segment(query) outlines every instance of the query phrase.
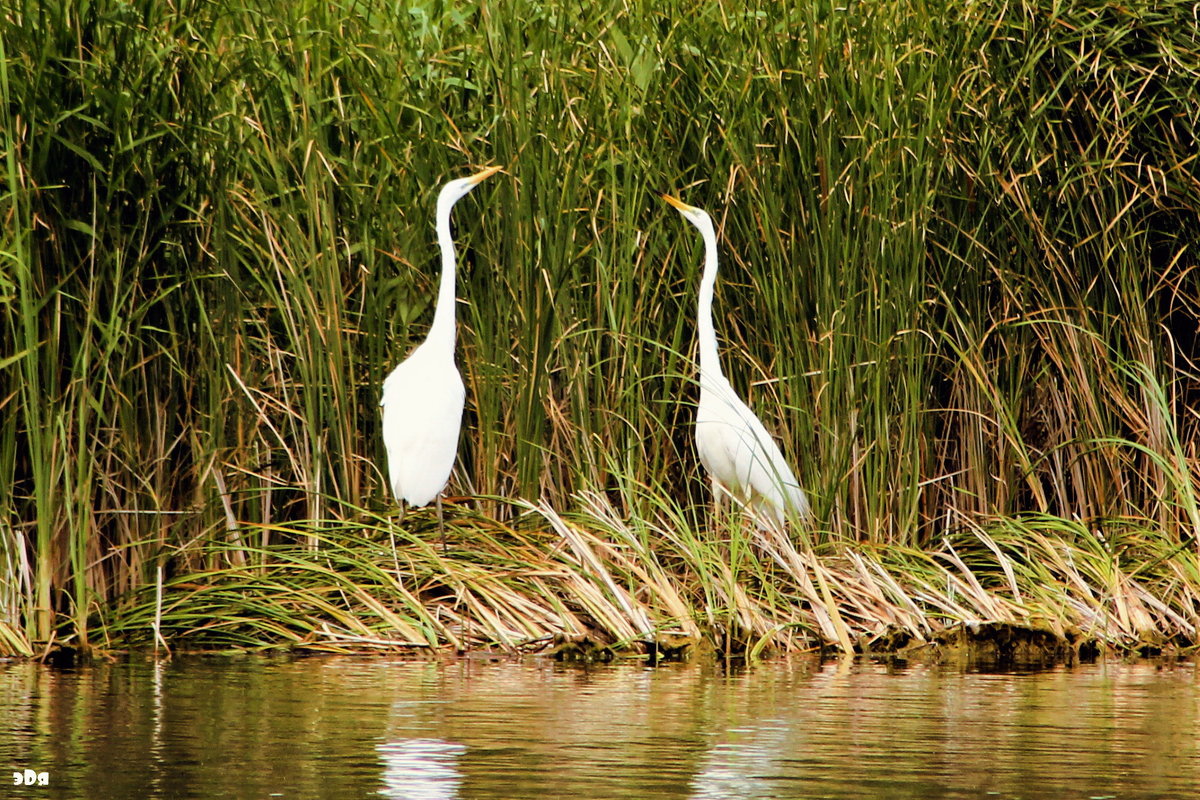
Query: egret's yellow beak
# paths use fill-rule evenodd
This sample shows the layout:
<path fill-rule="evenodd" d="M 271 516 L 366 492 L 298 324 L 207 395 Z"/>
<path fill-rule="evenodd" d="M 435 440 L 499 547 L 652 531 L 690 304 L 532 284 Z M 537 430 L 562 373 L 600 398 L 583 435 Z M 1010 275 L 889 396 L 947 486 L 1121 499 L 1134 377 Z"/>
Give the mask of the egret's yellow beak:
<path fill-rule="evenodd" d="M 688 212 L 695 209 L 691 206 L 668 194 L 664 193 L 660 196 L 664 200 L 682 212 Z"/>
<path fill-rule="evenodd" d="M 501 166 L 493 166 L 479 172 L 468 177 L 467 179 L 472 185 L 476 185 L 497 172 L 498 172 L 504 168 Z"/>

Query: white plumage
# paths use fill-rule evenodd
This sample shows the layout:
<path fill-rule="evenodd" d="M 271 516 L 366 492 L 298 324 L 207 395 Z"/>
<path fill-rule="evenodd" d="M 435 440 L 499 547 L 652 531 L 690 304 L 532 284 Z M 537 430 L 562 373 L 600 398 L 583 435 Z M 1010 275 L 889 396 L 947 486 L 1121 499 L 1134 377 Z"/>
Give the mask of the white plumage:
<path fill-rule="evenodd" d="M 465 398 L 465 389 L 454 359 L 455 337 L 455 251 L 450 229 L 450 213 L 453 205 L 483 180 L 502 168 L 493 167 L 468 177 L 451 181 L 439 193 L 436 216 L 437 237 L 442 257 L 442 272 L 433 322 L 426 339 L 385 379 L 381 403 L 384 441 L 387 454 L 389 482 L 396 497 L 412 505 L 423 506 L 437 498 L 449 479 L 455 460 Z"/>
<path fill-rule="evenodd" d="M 382 411 L 384 444 L 387 452 L 390 483 L 395 496 L 414 506 L 424 506 L 434 500 L 447 483 L 455 461 L 465 399 L 465 387 L 452 358 L 446 359 L 440 348 L 430 348 L 427 340 L 390 373 L 383 385 Z"/>
<path fill-rule="evenodd" d="M 680 211 L 685 218 L 699 229 L 705 244 L 705 266 L 698 297 L 698 331 L 700 362 L 700 389 L 695 436 L 699 459 L 711 477 L 715 499 L 723 492 L 747 509 L 760 525 L 781 528 L 788 517 L 806 518 L 811 514 L 808 499 L 778 446 L 756 415 L 736 394 L 721 370 L 711 308 L 718 267 L 715 229 L 708 214 L 669 195 L 663 195 L 664 199 Z"/>

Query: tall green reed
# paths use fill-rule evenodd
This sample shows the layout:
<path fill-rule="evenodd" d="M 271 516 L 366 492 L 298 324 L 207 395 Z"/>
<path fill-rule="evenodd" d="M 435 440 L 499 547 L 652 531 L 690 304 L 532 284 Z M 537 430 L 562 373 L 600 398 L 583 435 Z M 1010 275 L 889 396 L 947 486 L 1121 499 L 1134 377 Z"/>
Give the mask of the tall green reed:
<path fill-rule="evenodd" d="M 668 530 L 688 563 L 710 563 L 701 602 L 737 609 L 730 574 L 770 595 L 768 573 L 706 508 L 708 492 L 691 448 L 698 242 L 654 193 L 670 189 L 717 219 L 723 260 L 715 311 L 726 371 L 775 433 L 817 502 L 820 549 L 847 542 L 928 548 L 969 521 L 1034 513 L 1083 520 L 1145 518 L 1170 541 L 1186 541 L 1195 468 L 1194 367 L 1197 76 L 1200 59 L 1182 4 L 965 4 L 957 14 L 914 0 L 852 5 L 602 3 L 574 9 L 533 2 L 466 10 L 441 3 L 89 3 L 32 0 L 6 8 L 0 63 L 5 164 L 0 380 L 0 503 L 6 531 L 9 625 L 44 643 L 57 631 L 85 641 L 90 621 L 103 626 L 114 601 L 167 575 L 255 565 L 274 543 L 322 548 L 324 527 L 392 508 L 382 476 L 377 403 L 382 376 L 425 334 L 437 275 L 431 208 L 440 183 L 489 162 L 509 168 L 454 211 L 460 259 L 459 358 L 468 384 L 467 422 L 449 494 L 499 519 L 514 515 L 514 497 L 574 508 L 581 492 L 602 492 L 652 552 Z"/>

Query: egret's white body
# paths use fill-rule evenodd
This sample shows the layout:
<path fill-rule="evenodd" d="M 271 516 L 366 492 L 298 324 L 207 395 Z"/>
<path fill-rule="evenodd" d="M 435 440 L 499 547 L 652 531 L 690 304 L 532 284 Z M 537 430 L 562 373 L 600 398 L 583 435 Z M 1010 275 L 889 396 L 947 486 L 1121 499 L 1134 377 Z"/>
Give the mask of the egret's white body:
<path fill-rule="evenodd" d="M 466 178 L 450 181 L 439 193 L 436 215 L 437 238 L 442 258 L 442 271 L 433 321 L 426 338 L 384 381 L 381 404 L 384 442 L 387 454 L 389 480 L 395 496 L 414 506 L 424 506 L 437 498 L 449 479 L 455 460 L 465 399 L 465 387 L 454 361 L 455 337 L 455 250 L 450 228 L 450 213 L 453 205 L 484 179 L 501 168 L 493 167 Z"/>
<path fill-rule="evenodd" d="M 383 435 L 388 458 L 388 472 L 393 494 L 411 505 L 424 506 L 434 500 L 447 483 L 455 460 L 465 401 L 465 388 L 459 372 L 452 359 L 453 340 L 447 350 L 428 339 L 403 362 L 394 369 L 384 382 L 382 399 Z"/>
<path fill-rule="evenodd" d="M 684 217 L 699 229 L 705 244 L 705 264 L 698 297 L 698 331 L 700 366 L 700 389 L 695 436 L 699 459 L 711 477 L 715 500 L 723 492 L 749 510 L 759 524 L 781 528 L 787 518 L 806 518 L 811 514 L 808 499 L 778 446 L 756 415 L 736 394 L 721 370 L 712 315 L 713 294 L 718 270 L 716 236 L 712 220 L 704 210 L 686 204 L 669 195 L 663 195 L 664 199 L 679 210 Z"/>

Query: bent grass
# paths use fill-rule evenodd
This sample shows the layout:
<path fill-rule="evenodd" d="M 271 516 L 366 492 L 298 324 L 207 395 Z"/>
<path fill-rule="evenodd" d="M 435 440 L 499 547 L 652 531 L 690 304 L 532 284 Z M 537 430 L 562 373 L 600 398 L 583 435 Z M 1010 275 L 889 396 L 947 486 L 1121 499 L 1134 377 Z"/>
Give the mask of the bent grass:
<path fill-rule="evenodd" d="M 100 618 L 105 646 L 154 645 L 155 633 L 182 647 L 295 648 L 328 652 L 483 647 L 522 653 L 574 642 L 629 653 L 684 649 L 740 656 L 839 647 L 838 623 L 861 651 L 902 634 L 911 643 L 931 642 L 947 629 L 993 622 L 1045 631 L 1073 641 L 1091 641 L 1121 651 L 1192 643 L 1200 623 L 1195 578 L 1200 567 L 1195 548 L 1169 545 L 1134 520 L 1099 532 L 1052 517 L 963 521 L 937 548 L 865 547 L 780 556 L 778 541 L 763 542 L 760 532 L 733 526 L 724 540 L 679 528 L 677 518 L 628 521 L 600 494 L 579 497 L 580 512 L 565 517 L 546 504 L 526 504 L 510 524 L 467 513 L 454 514 L 442 548 L 432 515 L 414 511 L 411 529 L 387 517 L 364 516 L 342 525 L 287 526 L 271 532 L 297 544 L 241 549 L 235 559 L 228 545 L 211 548 L 209 554 L 240 565 L 206 568 L 167 580 L 160 595 L 150 585 L 129 599 L 126 607 Z"/>

